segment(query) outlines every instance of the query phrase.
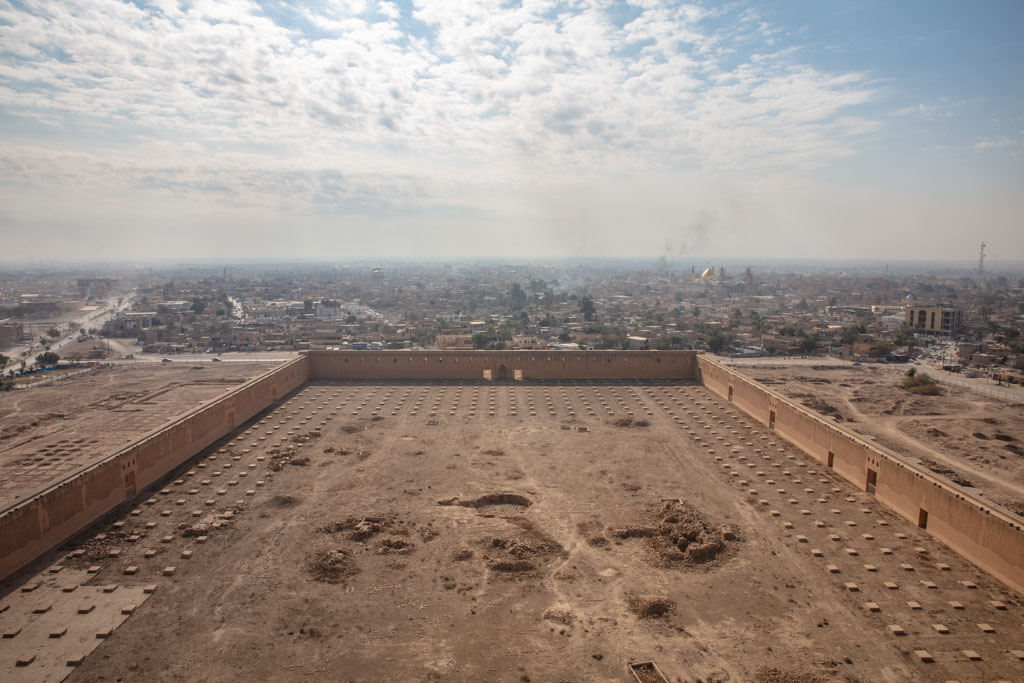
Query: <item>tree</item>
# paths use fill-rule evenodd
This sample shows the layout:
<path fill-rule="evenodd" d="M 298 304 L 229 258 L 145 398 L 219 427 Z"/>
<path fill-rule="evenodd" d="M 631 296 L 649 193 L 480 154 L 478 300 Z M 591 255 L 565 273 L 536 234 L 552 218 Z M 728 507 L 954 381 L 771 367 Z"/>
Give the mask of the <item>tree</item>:
<path fill-rule="evenodd" d="M 10 360 L 10 358 L 2 354 L 0 354 L 0 369 L 5 368 L 8 363 Z"/>
<path fill-rule="evenodd" d="M 719 353 L 732 343 L 731 336 L 721 331 L 716 329 L 711 334 L 708 339 L 708 349 L 714 353 Z"/>
<path fill-rule="evenodd" d="M 490 337 L 487 333 L 483 332 L 478 332 L 472 336 L 474 348 L 479 349 L 484 349 L 488 346 L 490 341 Z"/>
<path fill-rule="evenodd" d="M 206 308 L 207 303 L 198 297 L 193 299 L 191 307 L 192 312 L 198 315 L 203 313 Z"/>
<path fill-rule="evenodd" d="M 59 355 L 54 352 L 46 352 L 36 356 L 36 362 L 41 366 L 50 366 L 55 365 L 59 360 Z"/>
<path fill-rule="evenodd" d="M 569 329 L 565 328 L 559 335 L 558 340 L 563 343 L 567 343 L 571 341 L 572 337 Z"/>
<path fill-rule="evenodd" d="M 527 301 L 527 296 L 521 286 L 518 282 L 513 282 L 510 289 L 509 294 L 510 306 L 513 311 L 519 311 L 524 307 Z"/>
<path fill-rule="evenodd" d="M 584 295 L 579 300 L 579 305 L 584 317 L 584 321 L 594 321 L 596 318 L 596 306 L 592 298 L 588 295 Z"/>

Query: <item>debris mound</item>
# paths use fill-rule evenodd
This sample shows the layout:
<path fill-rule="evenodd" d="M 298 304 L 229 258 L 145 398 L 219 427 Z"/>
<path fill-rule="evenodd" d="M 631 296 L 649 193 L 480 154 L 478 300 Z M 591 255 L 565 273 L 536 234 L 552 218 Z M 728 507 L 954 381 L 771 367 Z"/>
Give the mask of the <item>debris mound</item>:
<path fill-rule="evenodd" d="M 663 501 L 657 511 L 657 524 L 653 526 L 636 525 L 608 529 L 608 536 L 621 540 L 643 538 L 654 552 L 658 564 L 665 566 L 695 566 L 711 563 L 727 552 L 739 539 L 738 531 L 732 526 L 714 526 L 695 508 L 684 502 Z"/>
<path fill-rule="evenodd" d="M 662 618 L 667 616 L 673 612 L 675 608 L 675 602 L 667 598 L 655 598 L 643 596 L 631 596 L 627 598 L 627 605 L 630 612 L 643 619 Z"/>
<path fill-rule="evenodd" d="M 317 552 L 307 564 L 307 570 L 314 580 L 325 583 L 335 584 L 344 582 L 346 578 L 356 574 L 360 571 L 354 564 L 349 553 L 343 549 L 334 549 Z"/>
<path fill-rule="evenodd" d="M 510 493 L 494 493 L 481 496 L 475 499 L 460 501 L 458 497 L 436 501 L 439 506 L 459 506 L 473 508 L 477 508 L 500 505 L 511 505 L 527 507 L 533 504 L 529 499 L 522 495 Z"/>

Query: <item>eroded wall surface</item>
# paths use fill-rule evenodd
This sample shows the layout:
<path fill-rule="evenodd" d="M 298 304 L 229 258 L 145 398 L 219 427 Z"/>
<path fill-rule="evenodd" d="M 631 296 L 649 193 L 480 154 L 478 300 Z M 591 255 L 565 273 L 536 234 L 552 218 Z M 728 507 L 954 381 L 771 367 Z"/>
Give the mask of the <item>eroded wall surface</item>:
<path fill-rule="evenodd" d="M 595 379 L 693 379 L 696 372 L 696 351 L 310 351 L 307 355 L 310 360 L 310 376 L 315 379 L 462 379 L 468 380 Z"/>
<path fill-rule="evenodd" d="M 31 497 L 0 512 L 0 580 L 6 578 L 128 499 L 280 398 L 306 382 L 308 378 L 308 358 L 300 357 L 263 374 L 218 398 L 171 420 L 168 424 L 118 452 Z"/>
<path fill-rule="evenodd" d="M 861 490 L 871 490 L 869 470 L 874 473 L 873 495 L 881 502 L 914 524 L 920 524 L 926 512 L 926 530 L 965 557 L 1018 591 L 1024 591 L 1024 520 L 979 498 L 919 467 L 800 406 L 751 379 L 702 355 L 698 360 L 699 374 L 703 384 L 825 465 L 830 467 Z"/>

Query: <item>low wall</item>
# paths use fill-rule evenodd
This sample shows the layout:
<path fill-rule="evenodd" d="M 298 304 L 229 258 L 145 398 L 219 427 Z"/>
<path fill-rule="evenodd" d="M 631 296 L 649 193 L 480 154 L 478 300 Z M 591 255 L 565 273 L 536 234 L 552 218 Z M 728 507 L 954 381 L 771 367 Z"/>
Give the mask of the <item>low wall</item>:
<path fill-rule="evenodd" d="M 696 375 L 696 352 L 692 351 L 311 351 L 304 354 L 310 359 L 310 378 L 317 379 L 455 379 L 479 380 L 487 378 L 495 380 L 568 379 L 693 379 Z"/>
<path fill-rule="evenodd" d="M 752 379 L 702 355 L 698 360 L 698 373 L 703 384 L 736 406 L 863 490 L 871 490 L 869 483 L 873 475 L 875 498 L 907 519 L 923 528 L 966 558 L 1020 592 L 1024 592 L 1024 520 L 975 496 L 946 480 L 861 437 L 770 390 Z"/>
<path fill-rule="evenodd" d="M 6 578 L 151 484 L 280 398 L 306 382 L 308 378 L 308 359 L 301 357 L 274 369 L 207 403 L 175 419 L 132 444 L 82 471 L 77 472 L 26 500 L 0 511 L 0 581 Z"/>

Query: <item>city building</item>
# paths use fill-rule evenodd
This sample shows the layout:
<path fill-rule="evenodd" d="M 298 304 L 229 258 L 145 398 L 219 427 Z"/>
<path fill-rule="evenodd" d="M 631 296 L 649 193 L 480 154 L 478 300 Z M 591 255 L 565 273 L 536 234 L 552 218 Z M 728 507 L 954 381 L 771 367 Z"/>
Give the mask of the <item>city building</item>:
<path fill-rule="evenodd" d="M 915 306 L 911 305 L 906 307 L 905 318 L 906 324 L 918 331 L 933 334 L 955 334 L 963 328 L 963 310 L 939 305 L 937 306 Z"/>

